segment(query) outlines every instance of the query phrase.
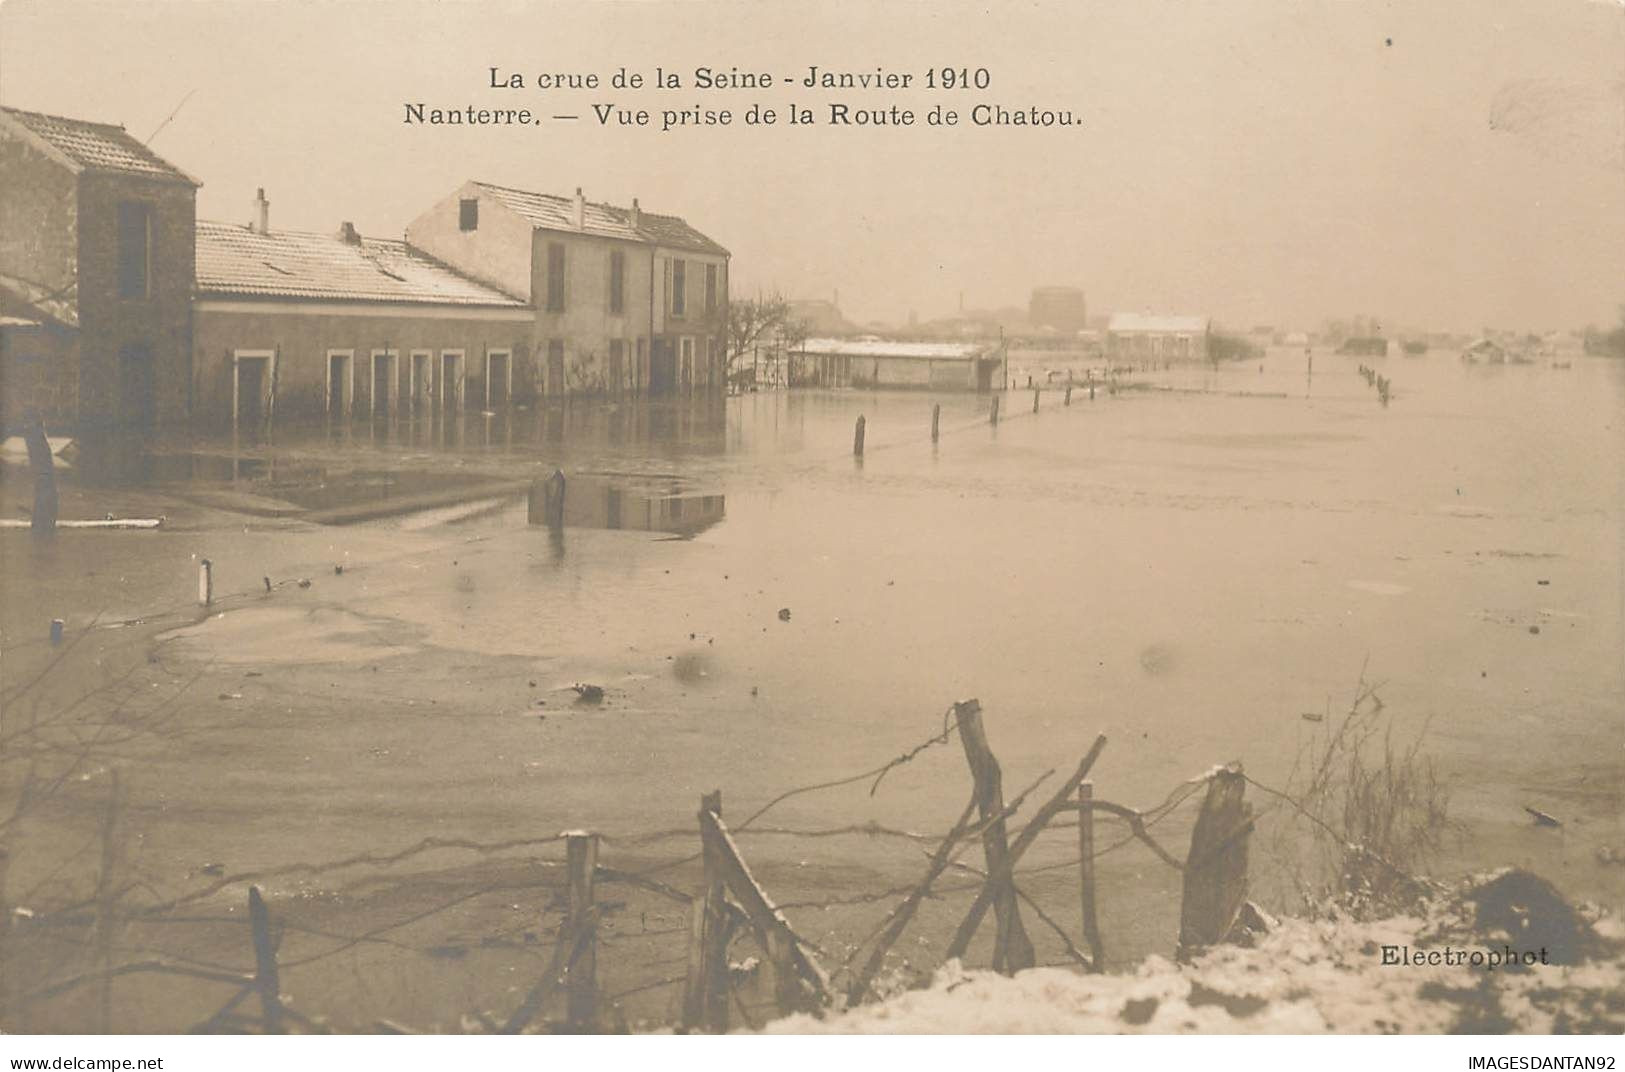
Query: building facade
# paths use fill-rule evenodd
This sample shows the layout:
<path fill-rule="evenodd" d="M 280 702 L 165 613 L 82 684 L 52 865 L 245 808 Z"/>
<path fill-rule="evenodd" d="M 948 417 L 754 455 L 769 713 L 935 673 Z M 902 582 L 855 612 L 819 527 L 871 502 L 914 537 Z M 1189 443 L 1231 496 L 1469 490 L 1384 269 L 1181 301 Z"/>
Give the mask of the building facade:
<path fill-rule="evenodd" d="M 2 418 L 9 429 L 31 410 L 51 424 L 146 433 L 161 423 L 183 422 L 188 412 L 196 182 L 119 127 L 0 107 L 0 319 L 0 385 L 5 388 Z"/>
<path fill-rule="evenodd" d="M 630 208 L 586 201 L 580 190 L 568 198 L 470 181 L 418 217 L 405 230 L 408 245 L 457 271 L 525 302 L 534 313 L 526 362 L 515 371 L 514 399 L 521 401 L 569 396 L 724 391 L 724 328 L 728 301 L 728 251 L 677 217 L 644 212 L 635 200 Z"/>
<path fill-rule="evenodd" d="M 1115 313 L 1111 317 L 1106 330 L 1106 356 L 1110 361 L 1141 362 L 1167 362 L 1204 361 L 1208 360 L 1211 323 L 1209 317 L 1192 315 L 1164 316 L 1129 313 Z"/>
<path fill-rule="evenodd" d="M 197 227 L 197 281 L 192 356 L 194 423 L 248 433 L 288 420 L 418 417 L 500 408 L 515 398 L 515 377 L 530 365 L 532 312 L 524 301 L 462 276 L 398 241 L 365 238 L 346 222 L 333 235 L 271 230 L 268 204 L 260 190 L 250 225 L 200 222 Z"/>

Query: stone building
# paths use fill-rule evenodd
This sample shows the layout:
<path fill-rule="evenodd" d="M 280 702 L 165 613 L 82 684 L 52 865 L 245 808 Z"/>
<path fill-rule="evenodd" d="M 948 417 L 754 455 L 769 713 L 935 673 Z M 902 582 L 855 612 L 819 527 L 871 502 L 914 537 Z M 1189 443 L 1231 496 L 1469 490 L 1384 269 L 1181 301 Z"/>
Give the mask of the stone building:
<path fill-rule="evenodd" d="M 49 425 L 87 430 L 116 428 L 144 435 L 161 423 L 183 422 L 190 408 L 188 396 L 196 181 L 149 150 L 122 127 L 0 107 L 0 387 L 4 398 L 0 419 L 11 430 L 28 410 L 39 411 Z"/>
<path fill-rule="evenodd" d="M 587 201 L 579 188 L 572 198 L 544 194 L 470 181 L 407 225 L 407 244 L 462 273 L 525 302 L 534 312 L 528 350 L 533 359 L 515 365 L 513 395 L 516 400 L 586 394 L 723 392 L 725 320 L 728 301 L 729 251 L 677 217 L 644 212 L 636 201 L 628 208 Z"/>

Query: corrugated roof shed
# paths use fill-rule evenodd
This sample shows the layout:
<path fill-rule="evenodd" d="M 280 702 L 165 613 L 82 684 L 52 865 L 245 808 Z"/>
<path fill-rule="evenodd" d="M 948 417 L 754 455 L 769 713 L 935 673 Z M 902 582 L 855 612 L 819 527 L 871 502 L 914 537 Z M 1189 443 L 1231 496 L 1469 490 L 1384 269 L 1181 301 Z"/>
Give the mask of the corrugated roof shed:
<path fill-rule="evenodd" d="M 1210 320 L 1204 316 L 1182 315 L 1161 316 L 1133 313 L 1115 313 L 1111 316 L 1107 331 L 1118 333 L 1139 332 L 1185 334 L 1203 334 L 1208 331 Z"/>
<path fill-rule="evenodd" d="M 525 308 L 525 302 L 466 277 L 398 241 L 363 238 L 353 243 L 332 235 L 283 231 L 263 233 L 238 225 L 199 220 L 196 230 L 196 270 L 198 290 L 203 297 L 242 296 Z"/>
<path fill-rule="evenodd" d="M 967 360 L 984 354 L 987 348 L 978 344 L 945 342 L 909 342 L 881 340 L 815 338 L 804 341 L 799 351 L 806 355 L 920 359 L 952 359 Z"/>
<path fill-rule="evenodd" d="M 651 242 L 672 247 L 725 256 L 728 251 L 680 218 L 640 211 L 637 225 L 632 224 L 632 210 L 608 204 L 586 201 L 584 205 L 584 223 L 581 232 L 640 242 Z M 473 186 L 517 213 L 537 227 L 552 230 L 575 232 L 573 198 L 527 191 L 475 181 Z"/>
<path fill-rule="evenodd" d="M 0 114 L 46 144 L 77 170 L 140 175 L 197 186 L 196 181 L 154 153 L 120 126 L 7 108 L 0 108 Z"/>

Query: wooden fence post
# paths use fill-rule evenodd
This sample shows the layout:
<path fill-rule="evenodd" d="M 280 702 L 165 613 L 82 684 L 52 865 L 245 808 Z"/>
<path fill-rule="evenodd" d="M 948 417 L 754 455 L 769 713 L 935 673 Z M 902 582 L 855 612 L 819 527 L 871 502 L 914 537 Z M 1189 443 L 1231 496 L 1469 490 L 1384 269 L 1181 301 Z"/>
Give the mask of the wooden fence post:
<path fill-rule="evenodd" d="M 1033 413 L 1037 414 L 1039 409 L 1041 390 L 1040 388 L 1035 388 L 1033 396 Z"/>
<path fill-rule="evenodd" d="M 940 416 L 941 408 L 940 404 L 934 404 L 933 407 L 931 423 L 931 439 L 933 443 L 937 442 L 939 438 L 939 434 Z"/>
<path fill-rule="evenodd" d="M 565 833 L 567 853 L 568 890 L 568 913 L 565 931 L 570 951 L 566 959 L 564 973 L 567 995 L 567 1022 L 571 1031 L 579 1033 L 594 1030 L 597 1017 L 596 956 L 596 908 L 594 904 L 594 881 L 598 844 L 598 836 L 582 831 L 570 831 Z"/>
<path fill-rule="evenodd" d="M 987 742 L 978 702 L 970 700 L 955 705 L 957 728 L 975 784 L 980 818 L 990 822 L 982 837 L 997 928 L 993 966 L 998 971 L 1011 973 L 1033 966 L 1036 953 L 1022 923 L 1013 883 L 1009 874 L 1009 847 L 1005 822 L 1003 818 L 1002 775 L 999 765 Z"/>
<path fill-rule="evenodd" d="M 1104 970 L 1103 944 L 1100 936 L 1096 914 L 1096 891 L 1094 857 L 1094 818 L 1092 781 L 1084 781 L 1079 785 L 1077 793 L 1081 899 L 1081 913 L 1083 936 L 1089 948 L 1093 971 L 1100 972 Z"/>
<path fill-rule="evenodd" d="M 1246 782 L 1240 762 L 1233 762 L 1213 773 L 1196 822 L 1184 871 L 1178 952 L 1180 958 L 1189 958 L 1205 947 L 1223 942 L 1231 931 L 1246 899 L 1248 840 L 1253 823 L 1250 807 L 1243 800 Z"/>
<path fill-rule="evenodd" d="M 859 415 L 856 420 L 854 429 L 853 450 L 854 456 L 861 458 L 864 452 L 864 445 L 866 426 L 866 419 L 863 415 Z"/>
<path fill-rule="evenodd" d="M 206 558 L 199 561 L 198 602 L 204 606 L 212 604 L 212 561 Z"/>
<path fill-rule="evenodd" d="M 1072 384 L 1069 380 L 1064 390 L 1063 399 L 1063 406 L 1070 406 L 1070 401 L 1072 390 Z"/>
<path fill-rule="evenodd" d="M 999 418 L 1000 396 L 996 394 L 992 397 L 990 411 L 990 424 L 996 426 Z"/>
<path fill-rule="evenodd" d="M 703 896 L 696 899 L 689 954 L 683 1018 L 683 1025 L 690 1030 L 701 1027 L 718 1033 L 727 1031 L 729 982 L 726 954 L 732 921 L 725 902 L 726 887 L 718 854 L 712 840 L 704 836 L 707 815 L 720 817 L 722 808 L 720 789 L 702 796 L 699 814 L 702 836 L 705 889 Z"/>
<path fill-rule="evenodd" d="M 252 936 L 256 962 L 255 986 L 260 998 L 265 1031 L 269 1034 L 281 1033 L 283 1012 L 279 990 L 278 968 L 270 931 L 269 913 L 258 886 L 251 886 L 249 890 L 249 908 Z"/>

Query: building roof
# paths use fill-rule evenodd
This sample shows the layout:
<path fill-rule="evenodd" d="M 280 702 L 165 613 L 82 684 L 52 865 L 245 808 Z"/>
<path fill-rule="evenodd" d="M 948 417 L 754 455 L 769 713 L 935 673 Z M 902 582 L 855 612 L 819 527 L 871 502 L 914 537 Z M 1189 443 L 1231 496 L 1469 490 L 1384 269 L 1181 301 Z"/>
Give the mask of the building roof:
<path fill-rule="evenodd" d="M 638 242 L 646 242 L 727 257 L 728 251 L 679 217 L 656 214 L 640 210 L 634 226 L 632 209 L 587 200 L 584 204 L 584 225 L 580 230 L 586 233 Z M 574 198 L 533 192 L 476 181 L 472 185 L 541 229 L 574 232 Z"/>
<path fill-rule="evenodd" d="M 237 296 L 524 308 L 525 302 L 464 276 L 399 241 L 361 238 L 354 243 L 334 235 L 284 231 L 261 233 L 242 225 L 198 221 L 196 228 L 196 274 L 199 293 L 205 297 Z"/>
<path fill-rule="evenodd" d="M 828 356 L 845 356 L 914 359 L 952 359 L 967 360 L 983 355 L 988 348 L 972 343 L 935 342 L 912 342 L 866 339 L 811 338 L 800 346 L 800 353 Z"/>
<path fill-rule="evenodd" d="M 154 153 L 120 126 L 26 111 L 5 107 L 0 109 L 0 116 L 23 130 L 73 170 L 137 175 L 198 186 L 195 180 Z"/>
<path fill-rule="evenodd" d="M 1114 313 L 1110 319 L 1107 331 L 1117 333 L 1142 332 L 1193 334 L 1202 334 L 1208 331 L 1210 321 L 1208 317 L 1196 315 L 1179 315 L 1161 316 L 1133 313 Z"/>

